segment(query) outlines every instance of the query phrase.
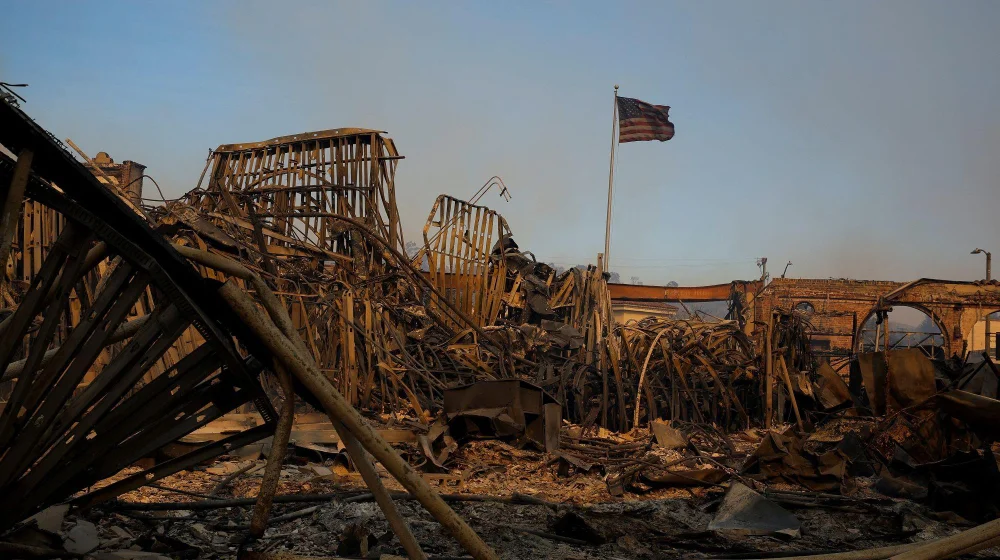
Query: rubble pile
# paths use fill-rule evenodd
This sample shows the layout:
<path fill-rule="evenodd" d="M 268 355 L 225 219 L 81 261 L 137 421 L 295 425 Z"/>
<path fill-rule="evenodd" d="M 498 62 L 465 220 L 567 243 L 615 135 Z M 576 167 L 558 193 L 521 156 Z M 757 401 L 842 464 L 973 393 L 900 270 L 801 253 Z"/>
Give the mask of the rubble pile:
<path fill-rule="evenodd" d="M 428 421 L 439 410 L 446 387 L 493 379 L 516 378 L 537 383 L 563 403 L 565 419 L 625 431 L 636 425 L 636 394 L 645 393 L 647 410 L 679 409 L 669 417 L 704 420 L 721 413 L 732 426 L 752 421 L 739 401 L 749 396 L 745 389 L 738 398 L 724 384 L 748 385 L 760 363 L 752 341 L 733 323 L 693 326 L 686 322 L 613 326 L 606 275 L 596 266 L 559 273 L 519 248 L 502 216 L 492 210 L 444 195 L 437 198 L 424 228 L 424 245 L 415 256 L 402 255 L 402 234 L 390 235 L 396 214 L 390 165 L 363 172 L 337 164 L 344 145 L 390 162 L 396 157 L 392 142 L 371 130 L 339 129 L 245 145 L 222 146 L 214 152 L 207 186 L 150 212 L 153 224 L 176 244 L 233 258 L 261 277 L 281 296 L 297 329 L 321 369 L 353 406 L 372 411 L 408 411 Z M 684 371 L 674 376 L 664 366 L 663 348 L 673 348 Z M 226 275 L 201 265 L 203 276 L 224 282 Z M 338 187 L 367 178 L 372 182 L 368 190 Z M 638 334 L 655 330 L 654 356 L 647 356 L 649 341 Z M 710 372 L 727 378 L 717 388 Z M 663 401 L 664 387 L 672 396 Z"/>

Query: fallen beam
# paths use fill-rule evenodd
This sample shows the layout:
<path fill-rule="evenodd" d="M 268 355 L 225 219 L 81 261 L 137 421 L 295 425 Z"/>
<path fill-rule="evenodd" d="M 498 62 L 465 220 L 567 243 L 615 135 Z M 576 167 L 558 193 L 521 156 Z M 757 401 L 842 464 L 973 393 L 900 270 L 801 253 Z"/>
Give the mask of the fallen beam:
<path fill-rule="evenodd" d="M 325 376 L 278 329 L 273 323 L 263 320 L 258 309 L 245 293 L 233 281 L 227 281 L 219 290 L 219 294 L 243 322 L 250 328 L 273 355 L 291 373 L 319 400 L 333 421 L 340 422 L 358 439 L 362 446 L 376 458 L 463 546 L 475 559 L 494 560 L 500 557 L 448 506 L 416 471 L 396 453 L 394 449 L 375 432 L 333 386 Z"/>
<path fill-rule="evenodd" d="M 150 315 L 146 315 L 133 320 L 119 326 L 113 334 L 108 337 L 105 344 L 109 345 L 129 338 L 136 334 L 150 319 Z M 10 381 L 18 378 L 23 372 L 24 368 L 28 358 L 16 361 L 9 364 L 4 372 L 0 382 Z M 46 366 L 51 360 L 61 349 L 61 347 L 56 347 L 45 352 L 42 357 L 39 368 Z"/>
<path fill-rule="evenodd" d="M 288 342 L 296 347 L 300 357 L 314 368 L 318 369 L 308 350 L 296 331 L 287 311 L 267 285 L 259 276 L 240 264 L 227 258 L 187 247 L 177 246 L 186 257 L 238 277 L 253 285 L 269 316 Z M 396 508 L 366 452 L 354 435 L 331 415 L 331 423 L 343 442 L 364 480 L 375 496 L 379 505 L 411 560 L 424 560 L 426 557 L 405 521 Z M 276 487 L 281 461 L 276 454 L 269 458 L 265 475 L 254 511 L 251 534 L 256 537 L 262 537 Z M 287 404 L 275 436 L 275 443 L 283 449 L 287 446 L 294 414 Z M 276 363 L 275 367 L 286 395 L 286 403 L 292 403 L 294 398 L 291 382 L 283 366 Z"/>

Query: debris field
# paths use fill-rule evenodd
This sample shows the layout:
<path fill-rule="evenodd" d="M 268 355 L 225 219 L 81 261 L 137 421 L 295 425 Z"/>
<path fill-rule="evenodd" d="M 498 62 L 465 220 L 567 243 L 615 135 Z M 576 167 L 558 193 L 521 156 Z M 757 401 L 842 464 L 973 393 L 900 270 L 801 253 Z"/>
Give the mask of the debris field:
<path fill-rule="evenodd" d="M 467 201 L 443 193 L 434 202 L 415 250 L 408 251 L 396 203 L 395 172 L 403 157 L 382 131 L 346 127 L 220 147 L 212 151 L 196 186 L 180 198 L 148 204 L 145 167 L 67 148 L 7 97 L 0 100 L 0 253 L 5 261 L 0 286 L 0 558 L 137 558 L 712 558 L 929 559 L 1000 554 L 999 371 L 990 354 L 969 352 L 962 343 L 976 311 L 1000 306 L 1000 285 L 923 279 L 870 292 L 853 300 L 881 320 L 892 306 L 922 301 L 952 328 L 936 351 L 921 343 L 862 348 L 856 311 L 800 307 L 789 282 L 741 281 L 719 287 L 669 288 L 612 285 L 603 262 L 559 272 L 521 247 L 501 214 L 479 203 L 496 178 Z M 613 309 L 617 301 L 693 301 L 710 292 L 728 302 L 725 316 L 650 317 L 618 323 Z"/>

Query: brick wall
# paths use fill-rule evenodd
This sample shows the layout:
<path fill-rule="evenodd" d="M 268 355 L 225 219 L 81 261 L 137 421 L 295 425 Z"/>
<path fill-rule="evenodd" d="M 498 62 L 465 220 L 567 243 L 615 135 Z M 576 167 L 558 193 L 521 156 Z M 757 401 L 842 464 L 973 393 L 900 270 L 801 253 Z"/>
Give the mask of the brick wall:
<path fill-rule="evenodd" d="M 772 309 L 790 310 L 800 306 L 809 308 L 808 317 L 814 329 L 812 339 L 814 348 L 818 353 L 845 354 L 851 351 L 854 336 L 858 328 L 862 325 L 880 297 L 904 285 L 900 282 L 840 279 L 779 279 L 773 279 L 766 289 L 756 313 L 757 320 L 765 320 Z"/>

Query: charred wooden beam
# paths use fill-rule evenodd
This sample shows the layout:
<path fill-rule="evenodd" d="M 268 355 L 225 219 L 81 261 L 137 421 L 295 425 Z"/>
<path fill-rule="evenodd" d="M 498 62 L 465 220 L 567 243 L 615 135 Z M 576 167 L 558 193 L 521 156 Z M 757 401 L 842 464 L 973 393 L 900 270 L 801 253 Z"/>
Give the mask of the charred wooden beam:
<path fill-rule="evenodd" d="M 0 156 L 0 184 L 23 181 L 25 198 L 58 214 L 65 222 L 58 240 L 48 248 L 11 315 L 0 324 L 0 369 L 14 386 L 0 417 L 0 491 L 8 505 L 0 515 L 0 530 L 117 472 L 158 447 L 185 436 L 212 419 L 252 401 L 265 419 L 265 425 L 204 447 L 80 499 L 84 503 L 96 503 L 240 445 L 268 436 L 277 416 L 258 381 L 259 363 L 240 354 L 231 339 L 234 333 L 249 346 L 256 342 L 226 308 L 210 297 L 204 280 L 148 223 L 107 190 L 48 134 L 16 108 L 0 101 L 0 144 L 16 153 L 30 147 L 34 155 L 16 162 Z M 21 172 L 30 161 L 30 174 Z"/>

